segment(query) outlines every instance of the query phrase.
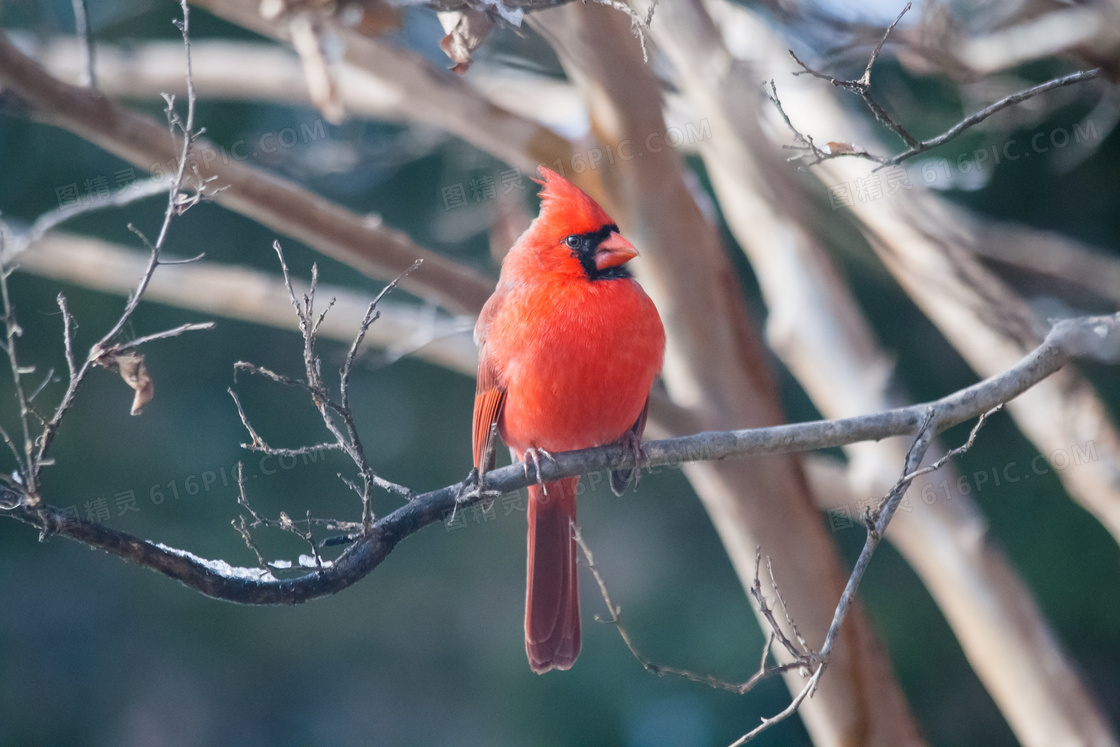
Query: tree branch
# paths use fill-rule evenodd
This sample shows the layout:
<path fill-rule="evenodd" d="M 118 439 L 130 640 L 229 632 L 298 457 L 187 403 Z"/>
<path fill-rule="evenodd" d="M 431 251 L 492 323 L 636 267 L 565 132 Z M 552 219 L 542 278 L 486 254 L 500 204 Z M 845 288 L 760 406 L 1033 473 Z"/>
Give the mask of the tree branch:
<path fill-rule="evenodd" d="M 372 277 L 390 280 L 419 257 L 425 260 L 424 271 L 410 276 L 403 288 L 456 312 L 477 312 L 492 291 L 492 282 L 477 272 L 435 254 L 415 244 L 410 238 L 372 218 L 357 215 L 283 179 L 239 161 L 219 158 L 220 146 L 201 138 L 194 139 L 195 150 L 209 155 L 191 159 L 199 180 L 223 188 L 216 202 L 346 263 Z M 182 144 L 181 137 L 168 138 L 167 129 L 152 118 L 126 109 L 97 93 L 56 80 L 14 46 L 6 34 L 0 32 L 0 82 L 6 93 L 21 99 L 34 116 L 74 133 L 139 167 L 157 171 L 176 159 Z"/>
<path fill-rule="evenodd" d="M 217 315 L 291 330 L 290 296 L 278 274 L 243 266 L 204 260 L 195 263 L 165 266 L 151 278 L 144 299 L 212 315 Z M 384 300 L 379 303 L 380 319 L 370 329 L 361 351 L 382 347 L 389 362 L 404 356 L 413 356 L 471 377 L 477 369 L 477 353 L 470 337 L 474 318 L 465 315 L 453 317 L 430 305 Z M 136 287 L 133 278 L 139 277 L 147 265 L 147 255 L 118 244 L 62 232 L 52 232 L 15 256 L 16 269 L 113 294 L 130 295 Z M 360 318 L 368 304 L 368 297 L 346 287 L 320 285 L 320 293 L 335 300 L 335 312 L 319 326 L 319 335 L 348 343 L 353 340 L 352 319 Z M 297 279 L 297 290 L 305 290 Z"/>
<path fill-rule="evenodd" d="M 334 593 L 351 586 L 378 566 L 404 538 L 448 515 L 452 509 L 479 502 L 496 493 L 505 494 L 538 482 L 538 476 L 519 463 L 488 472 L 483 490 L 457 504 L 467 485 L 463 482 L 424 493 L 373 523 L 372 528 L 328 567 L 289 579 L 263 578 L 259 570 L 232 567 L 222 561 L 209 561 L 76 517 L 64 515 L 52 506 L 41 505 L 37 511 L 23 504 L 3 514 L 37 527 L 42 534 L 66 536 L 168 576 L 211 597 L 244 604 L 294 604 Z M 1022 393 L 1076 358 L 1113 365 L 1120 364 L 1120 314 L 1060 321 L 1036 350 L 1007 372 L 932 402 L 859 417 L 726 432 L 711 432 L 646 443 L 647 467 L 817 449 L 896 436 L 914 436 L 928 419 L 930 435 L 980 415 Z M 549 481 L 603 469 L 634 468 L 634 454 L 615 445 L 560 454 L 541 463 L 540 480 Z"/>
<path fill-rule="evenodd" d="M 181 32 L 186 59 L 187 101 L 185 120 L 177 113 L 172 96 L 165 96 L 167 127 L 180 149 L 174 158 L 176 166 L 167 190 L 167 206 L 154 244 L 130 225 L 148 248 L 149 256 L 143 272 L 116 322 L 92 347 L 79 367 L 76 363 L 72 347 L 73 318 L 60 294 L 58 302 L 63 319 L 63 339 L 69 376 L 65 390 L 50 416 L 42 415 L 32 407 L 21 377 L 33 372 L 35 368 L 23 368 L 18 359 L 16 341 L 22 334 L 11 306 L 7 284 L 8 272 L 3 264 L 4 238 L 11 231 L 0 225 L 0 292 L 2 296 L 6 339 L 5 351 L 10 362 L 24 436 L 24 455 L 16 458 L 17 468 L 27 505 L 33 509 L 40 504 L 40 472 L 49 462 L 47 456 L 58 430 L 78 391 L 93 368 L 102 367 L 118 371 L 137 392 L 132 411 L 135 415 L 151 397 L 152 384 L 144 368 L 142 357 L 130 352 L 146 342 L 178 335 L 184 332 L 212 328 L 212 323 L 191 324 L 128 341 L 117 339 L 131 319 L 154 272 L 161 263 L 161 254 L 172 220 L 212 193 L 194 168 L 190 195 L 185 191 L 192 145 L 200 132 L 194 129 L 195 100 L 190 64 L 189 11 L 186 0 L 181 0 L 182 21 L 175 22 Z M 30 232 L 20 240 L 24 249 L 36 236 L 36 231 L 44 231 L 74 214 L 66 211 L 53 211 L 34 223 Z M 11 440 L 5 431 L 3 439 L 11 445 Z M 7 41 L 0 35 L 0 49 Z"/>
<path fill-rule="evenodd" d="M 789 54 L 805 73 L 856 94 L 877 119 L 902 139 L 908 147 L 904 151 L 892 156 L 877 155 L 850 143 L 828 143 L 827 150 L 815 144 L 811 137 L 802 133 L 792 123 L 782 108 L 774 83 L 770 81 L 770 97 L 800 144 L 791 149 L 806 151 L 803 155 L 794 157 L 803 166 L 813 166 L 827 160 L 843 157 L 859 157 L 879 163 L 880 167 L 897 165 L 913 157 L 940 146 L 995 114 L 1048 91 L 1098 78 L 1103 73 L 1101 68 L 1068 74 L 1012 94 L 968 116 L 938 136 L 921 141 L 916 140 L 904 127 L 893 119 L 872 96 L 870 81 L 871 72 L 889 35 L 912 5 L 908 2 L 899 15 L 885 31 L 869 58 L 862 75 L 859 79 L 845 80 L 815 70 L 800 59 L 792 49 Z"/>
<path fill-rule="evenodd" d="M 761 654 L 759 666 L 747 680 L 737 683 L 730 682 L 708 675 L 704 675 L 688 670 L 656 664 L 637 649 L 628 630 L 622 624 L 620 607 L 614 603 L 604 579 L 594 560 L 594 556 L 577 527 L 573 527 L 574 538 L 588 564 L 610 616 L 605 620 L 596 616 L 596 620 L 613 625 L 629 651 L 644 669 L 656 675 L 676 677 L 741 695 L 750 692 L 760 682 L 787 671 L 805 667 L 803 662 L 797 660 L 772 666 L 766 666 L 771 647 L 776 640 L 792 650 L 792 645 L 775 619 L 762 594 L 758 570 L 761 559 L 761 551 L 757 554 L 755 582 L 752 592 L 771 626 L 771 631 Z M 793 650 L 795 657 L 799 657 L 803 652 Z"/>

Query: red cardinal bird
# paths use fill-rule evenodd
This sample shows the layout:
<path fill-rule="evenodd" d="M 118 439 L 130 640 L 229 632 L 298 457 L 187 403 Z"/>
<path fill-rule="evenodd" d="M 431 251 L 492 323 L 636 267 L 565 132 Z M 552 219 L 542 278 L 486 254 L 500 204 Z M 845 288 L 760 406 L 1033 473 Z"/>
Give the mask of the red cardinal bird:
<path fill-rule="evenodd" d="M 541 166 L 541 213 L 505 257 L 496 291 L 484 306 L 474 332 L 480 358 L 473 421 L 474 465 L 482 472 L 494 424 L 517 459 L 619 442 L 637 449 L 645 423 L 651 386 L 662 365 L 666 334 L 655 306 L 624 265 L 639 254 L 603 209 L 582 191 L 557 174 Z M 575 662 L 581 647 L 574 527 L 578 476 L 529 488 L 527 585 L 525 626 L 527 658 L 533 671 L 566 670 Z M 612 473 L 612 489 L 624 488 L 632 470 Z"/>

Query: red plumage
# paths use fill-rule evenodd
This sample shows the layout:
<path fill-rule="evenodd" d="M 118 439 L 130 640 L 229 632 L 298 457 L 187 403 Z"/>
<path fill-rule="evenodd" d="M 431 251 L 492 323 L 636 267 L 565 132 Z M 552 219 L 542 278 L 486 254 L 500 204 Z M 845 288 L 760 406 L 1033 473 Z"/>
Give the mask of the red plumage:
<path fill-rule="evenodd" d="M 515 244 L 503 263 L 498 286 L 481 313 L 474 332 L 480 355 L 473 424 L 474 463 L 480 470 L 493 424 L 519 460 L 532 448 L 555 452 L 598 446 L 641 435 L 650 388 L 661 367 L 665 341 L 664 330 L 654 304 L 623 266 L 638 253 L 597 203 L 564 178 L 543 167 L 542 212 Z M 569 668 L 580 652 L 580 630 L 574 525 L 578 477 L 529 488 L 528 568 L 525 631 L 530 667 L 537 672 Z"/>

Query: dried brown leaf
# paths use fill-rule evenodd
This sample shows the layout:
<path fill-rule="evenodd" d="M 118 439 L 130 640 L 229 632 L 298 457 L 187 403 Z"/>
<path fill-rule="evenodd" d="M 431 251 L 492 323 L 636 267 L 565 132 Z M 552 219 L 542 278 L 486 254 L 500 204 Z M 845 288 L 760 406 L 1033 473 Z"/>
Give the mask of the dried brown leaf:
<path fill-rule="evenodd" d="M 122 352 L 112 349 L 96 352 L 94 358 L 95 364 L 109 370 L 118 372 L 127 385 L 136 393 L 129 413 L 134 416 L 141 414 L 142 410 L 154 397 L 154 385 L 146 367 L 143 355 L 133 352 Z"/>
<path fill-rule="evenodd" d="M 471 64 L 473 51 L 479 48 L 489 35 L 496 22 L 487 11 L 468 10 L 461 12 L 446 12 L 437 14 L 447 34 L 440 42 L 440 47 L 454 64 L 450 69 L 459 74 L 465 73 Z"/>

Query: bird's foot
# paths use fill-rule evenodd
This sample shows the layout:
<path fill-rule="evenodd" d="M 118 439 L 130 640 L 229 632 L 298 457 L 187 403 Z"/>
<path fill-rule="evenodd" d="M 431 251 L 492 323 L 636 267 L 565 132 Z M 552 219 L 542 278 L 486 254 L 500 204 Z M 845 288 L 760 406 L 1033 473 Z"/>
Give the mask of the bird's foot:
<path fill-rule="evenodd" d="M 632 430 L 628 430 L 621 436 L 617 442 L 625 455 L 633 455 L 635 467 L 616 470 L 611 471 L 611 489 L 617 495 L 621 495 L 631 481 L 636 489 L 640 481 L 642 463 L 648 466 L 649 460 L 648 454 L 642 443 L 641 438 Z"/>
<path fill-rule="evenodd" d="M 551 462 L 556 465 L 557 461 L 547 450 L 537 447 L 530 447 L 524 452 L 523 463 L 526 477 L 530 477 L 529 464 L 532 463 L 535 471 L 537 483 L 541 488 L 544 495 L 548 495 L 546 487 L 542 477 L 541 466 L 541 458 Z"/>
<path fill-rule="evenodd" d="M 455 506 L 452 511 L 452 519 L 459 506 L 473 503 L 477 500 L 485 505 L 501 495 L 501 491 L 488 488 L 485 483 L 485 474 L 477 468 L 473 468 L 461 484 L 455 499 Z"/>

